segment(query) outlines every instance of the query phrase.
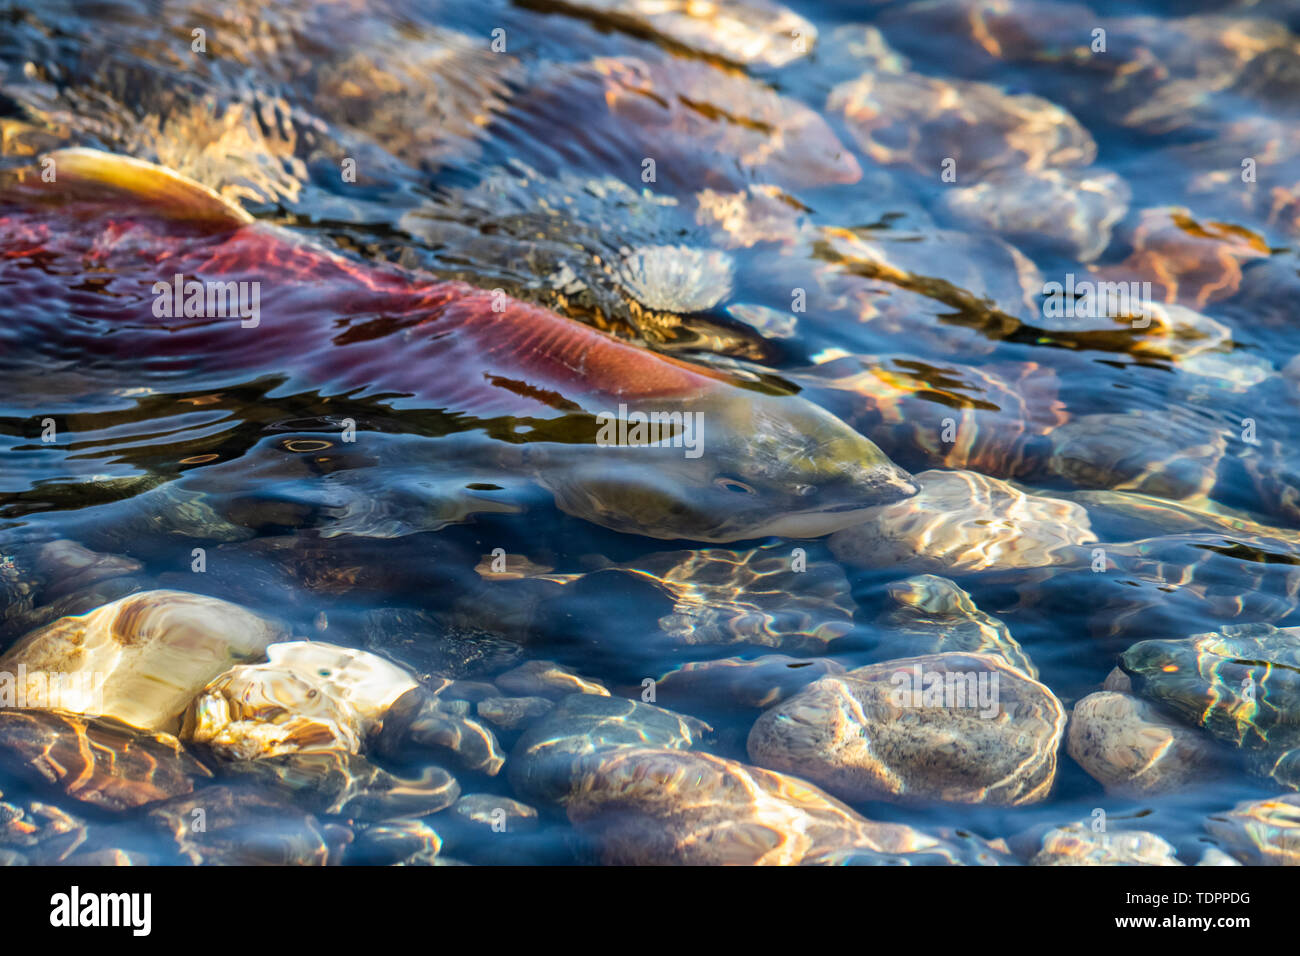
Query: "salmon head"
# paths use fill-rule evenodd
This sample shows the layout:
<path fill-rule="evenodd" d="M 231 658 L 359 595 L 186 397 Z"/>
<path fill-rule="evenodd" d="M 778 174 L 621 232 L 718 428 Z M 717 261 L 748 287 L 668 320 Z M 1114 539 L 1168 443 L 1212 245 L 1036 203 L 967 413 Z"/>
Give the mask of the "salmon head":
<path fill-rule="evenodd" d="M 680 407 L 628 408 L 598 417 L 597 445 L 551 458 L 537 472 L 538 480 L 553 493 L 559 509 L 611 529 L 663 539 L 686 539 L 718 543 L 772 536 L 816 538 L 865 521 L 869 507 L 909 498 L 919 490 L 911 476 L 892 462 L 876 445 L 825 410 L 802 397 L 770 395 L 726 385 Z"/>

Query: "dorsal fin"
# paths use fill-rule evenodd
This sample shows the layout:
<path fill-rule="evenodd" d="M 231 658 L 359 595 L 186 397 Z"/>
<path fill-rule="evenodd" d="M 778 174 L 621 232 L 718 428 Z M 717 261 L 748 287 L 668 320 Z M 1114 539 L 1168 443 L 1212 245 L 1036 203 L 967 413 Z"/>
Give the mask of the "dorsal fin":
<path fill-rule="evenodd" d="M 125 200 L 157 208 L 169 219 L 200 223 L 218 228 L 233 228 L 253 222 L 252 216 L 205 185 L 165 167 L 123 155 L 86 148 L 69 148 L 48 153 L 42 160 L 53 160 L 54 181 L 41 184 L 59 194 L 103 200 L 117 192 Z"/>

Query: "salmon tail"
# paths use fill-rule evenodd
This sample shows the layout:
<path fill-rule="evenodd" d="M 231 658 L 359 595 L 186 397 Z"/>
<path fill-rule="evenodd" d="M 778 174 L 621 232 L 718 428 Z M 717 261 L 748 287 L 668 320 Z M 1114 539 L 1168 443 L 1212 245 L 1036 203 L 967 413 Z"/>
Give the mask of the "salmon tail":
<path fill-rule="evenodd" d="M 236 228 L 254 221 L 247 212 L 204 185 L 170 169 L 131 157 L 87 148 L 69 148 L 51 152 L 42 157 L 39 165 L 25 170 L 20 183 L 25 192 L 38 192 L 45 198 L 55 202 L 68 200 L 109 202 L 122 201 L 148 206 L 168 219 L 199 224 L 216 229 Z"/>

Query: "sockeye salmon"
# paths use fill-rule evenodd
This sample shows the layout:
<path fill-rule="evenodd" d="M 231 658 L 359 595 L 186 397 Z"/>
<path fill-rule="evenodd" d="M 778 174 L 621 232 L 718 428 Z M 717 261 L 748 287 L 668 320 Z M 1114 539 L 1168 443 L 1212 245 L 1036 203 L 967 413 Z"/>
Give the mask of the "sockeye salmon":
<path fill-rule="evenodd" d="M 381 395 L 398 406 L 436 409 L 477 422 L 569 418 L 580 423 L 583 437 L 530 445 L 524 466 L 564 511 L 612 529 L 659 538 L 723 542 L 764 536 L 815 537 L 858 523 L 864 509 L 915 494 L 915 483 L 870 441 L 815 404 L 796 396 L 766 394 L 712 369 L 639 348 L 543 308 L 464 284 L 348 260 L 284 228 L 262 223 L 198 183 L 152 164 L 92 149 L 52 152 L 41 166 L 15 174 L 0 189 L 0 282 L 8 300 L 0 352 L 127 369 L 139 386 L 159 389 L 275 372 L 325 395 Z M 654 414 L 666 424 L 659 440 L 608 447 L 612 419 Z M 680 439 L 693 427 L 697 450 L 684 454 Z M 40 169 L 53 169 L 53 182 L 44 182 Z M 190 309 L 190 289 L 202 290 Z"/>

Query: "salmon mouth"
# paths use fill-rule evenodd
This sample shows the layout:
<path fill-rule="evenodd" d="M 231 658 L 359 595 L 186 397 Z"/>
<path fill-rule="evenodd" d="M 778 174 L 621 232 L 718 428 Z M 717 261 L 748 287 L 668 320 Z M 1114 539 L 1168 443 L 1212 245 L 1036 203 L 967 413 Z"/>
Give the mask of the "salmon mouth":
<path fill-rule="evenodd" d="M 862 488 L 862 495 L 861 499 L 840 505 L 830 506 L 822 510 L 829 512 L 851 510 L 858 510 L 864 507 L 886 505 L 902 501 L 914 496 L 920 492 L 920 484 L 909 474 L 901 471 L 881 481 L 874 481 Z"/>
<path fill-rule="evenodd" d="M 804 514 L 831 515 L 862 511 L 869 508 L 891 504 L 915 496 L 920 490 L 920 485 L 910 476 L 897 478 L 862 488 L 860 498 L 836 504 L 830 504 L 810 510 Z"/>
<path fill-rule="evenodd" d="M 917 495 L 921 490 L 919 483 L 909 476 L 909 477 L 893 486 L 897 496 L 890 499 L 890 501 L 900 501 Z"/>

